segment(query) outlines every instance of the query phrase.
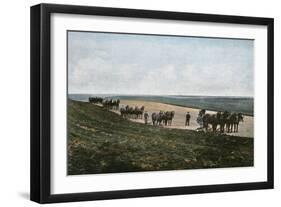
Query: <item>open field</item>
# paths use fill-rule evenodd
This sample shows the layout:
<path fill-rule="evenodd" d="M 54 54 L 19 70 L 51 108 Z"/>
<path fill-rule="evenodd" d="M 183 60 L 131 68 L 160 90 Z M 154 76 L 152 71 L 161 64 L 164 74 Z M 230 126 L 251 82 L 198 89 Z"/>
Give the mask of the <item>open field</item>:
<path fill-rule="evenodd" d="M 125 95 L 103 94 L 69 94 L 69 98 L 73 100 L 82 101 L 88 101 L 88 98 L 91 96 L 95 97 L 96 96 L 109 99 L 131 100 L 140 101 L 147 101 L 161 103 L 169 104 L 173 105 L 200 109 L 198 108 L 203 108 L 208 110 L 217 111 L 226 111 L 224 110 L 235 112 L 240 112 L 249 116 L 253 116 L 254 112 L 254 99 L 251 97 L 240 97 L 218 96 L 194 96 L 172 95 L 157 95 L 159 96 L 153 95 Z"/>
<path fill-rule="evenodd" d="M 160 110 L 165 111 L 175 111 L 175 115 L 173 121 L 172 126 L 165 126 L 165 128 L 169 128 L 188 129 L 194 130 L 198 128 L 199 126 L 197 122 L 196 121 L 199 111 L 199 109 L 185 107 L 172 105 L 168 104 L 158 103 L 150 101 L 130 100 L 121 100 L 120 104 L 123 106 L 127 105 L 132 106 L 139 106 L 137 107 L 145 106 L 145 111 L 147 111 L 148 112 L 150 116 L 149 121 L 151 125 L 151 115 L 153 112 L 157 112 L 157 114 Z M 237 133 L 230 133 L 230 135 L 237 136 L 250 137 L 254 137 L 254 133 L 253 128 L 254 117 L 250 116 L 244 116 L 244 122 L 239 123 L 239 132 Z M 185 126 L 185 116 L 188 111 L 191 115 L 190 126 Z M 143 123 L 144 123 L 144 119 L 129 119 L 132 121 Z M 216 113 L 213 111 L 207 111 L 207 113 L 211 113 L 209 114 Z"/>
<path fill-rule="evenodd" d="M 107 97 L 116 99 L 118 98 L 121 100 L 127 100 L 148 101 L 162 103 L 180 106 L 192 108 L 203 109 L 214 111 L 225 111 L 225 110 L 233 112 L 240 112 L 249 116 L 253 116 L 254 102 L 253 98 L 249 97 L 245 97 L 213 96 L 178 96 L 174 95 L 160 96 L 150 96 L 140 95 L 136 96 L 132 95 L 128 96 L 124 95 L 118 96 L 111 96 Z"/>
<path fill-rule="evenodd" d="M 253 139 L 244 137 L 236 137 L 211 133 L 198 132 L 193 130 L 186 130 L 170 128 L 156 127 L 133 122 L 123 118 L 118 115 L 99 106 L 90 103 L 73 101 L 69 100 L 68 105 L 68 151 L 68 175 L 104 173 L 131 172 L 144 171 L 167 170 L 193 169 L 212 168 L 253 166 Z M 154 110 L 155 106 L 152 102 L 152 106 L 145 106 Z M 169 105 L 164 107 L 172 107 Z"/>

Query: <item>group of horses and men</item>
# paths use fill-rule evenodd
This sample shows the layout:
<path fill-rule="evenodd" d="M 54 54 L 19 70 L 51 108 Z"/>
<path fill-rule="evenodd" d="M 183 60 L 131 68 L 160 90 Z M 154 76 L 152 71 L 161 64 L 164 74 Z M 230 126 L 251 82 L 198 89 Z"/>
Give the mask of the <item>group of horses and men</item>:
<path fill-rule="evenodd" d="M 163 124 L 162 123 L 166 126 L 170 126 L 172 125 L 172 121 L 175 115 L 175 111 L 169 111 L 163 112 L 165 111 L 161 111 L 158 113 L 152 113 L 151 117 L 152 119 L 152 123 L 154 126 L 159 125 Z M 187 112 L 185 122 L 185 126 L 189 126 L 190 122 L 190 120 L 191 116 L 189 112 Z M 145 121 L 145 125 L 146 123 L 147 125 L 149 116 L 147 112 L 146 111 L 144 115 Z"/>
<path fill-rule="evenodd" d="M 136 106 L 135 107 L 131 107 L 128 105 L 120 109 L 120 113 L 121 117 L 125 118 L 140 119 L 144 118 L 144 123 L 147 124 L 149 123 L 149 115 L 147 111 L 144 111 L 145 106 L 140 107 Z M 172 121 L 174 117 L 175 113 L 174 111 L 169 111 L 163 112 L 165 111 L 161 111 L 158 113 L 155 112 L 151 114 L 152 123 L 154 126 L 158 125 L 162 125 L 162 122 L 165 126 L 169 125 L 170 126 L 172 125 Z"/>
<path fill-rule="evenodd" d="M 233 133 L 238 132 L 239 123 L 243 121 L 243 117 L 242 113 L 231 113 L 228 111 L 220 112 L 220 111 L 214 114 L 212 114 L 206 113 L 206 109 L 202 109 L 199 113 L 197 118 L 197 122 L 200 126 L 200 128 L 198 129 L 208 130 L 209 125 L 211 125 L 211 128 L 213 132 L 217 132 L 218 131 L 222 133 L 226 132 L 229 133 Z"/>
<path fill-rule="evenodd" d="M 196 121 L 201 126 L 197 129 L 200 130 L 209 131 L 211 126 L 211 131 L 216 132 L 225 133 L 233 133 L 238 132 L 238 127 L 240 122 L 243 122 L 243 117 L 242 113 L 231 113 L 227 111 L 222 112 L 218 112 L 213 114 L 206 113 L 205 108 L 199 111 Z M 121 116 L 125 118 L 131 118 L 140 119 L 144 118 L 144 123 L 147 124 L 149 123 L 149 119 L 150 117 L 147 111 L 144 111 L 144 106 L 140 107 L 131 107 L 127 105 L 125 108 L 120 109 Z M 173 119 L 175 115 L 175 111 L 161 111 L 157 113 L 153 112 L 151 115 L 151 122 L 153 126 L 160 126 L 164 125 L 167 126 L 171 126 Z M 190 126 L 191 115 L 188 111 L 185 116 L 185 126 Z"/>
<path fill-rule="evenodd" d="M 115 100 L 111 99 L 107 99 L 99 97 L 89 97 L 89 102 L 92 103 L 96 104 L 100 104 L 104 107 L 108 109 L 113 109 L 118 110 L 119 108 L 120 101 L 119 99 Z"/>
<path fill-rule="evenodd" d="M 142 119 L 143 117 L 144 110 L 144 106 L 140 107 L 136 106 L 135 107 L 131 107 L 129 105 L 125 106 L 126 107 L 120 109 L 120 111 L 121 117 L 125 118 Z"/>
<path fill-rule="evenodd" d="M 165 111 L 161 111 L 158 113 L 153 112 L 151 116 L 152 120 L 152 123 L 154 126 L 159 125 L 163 124 L 162 123 L 166 126 L 170 126 L 172 125 L 172 121 L 175 115 L 175 111 L 169 111 L 163 112 Z M 144 121 L 147 123 L 147 120 Z"/>
<path fill-rule="evenodd" d="M 207 113 L 205 109 L 201 109 L 197 117 L 196 121 L 200 126 L 197 130 L 209 131 L 209 126 L 211 126 L 211 131 L 216 132 L 225 133 L 223 132 L 229 133 L 233 133 L 238 132 L 239 123 L 243 121 L 243 117 L 242 113 L 232 113 L 228 111 L 221 112 L 221 111 L 213 114 Z M 147 124 L 149 123 L 149 115 L 147 111 L 144 111 L 145 106 L 137 107 L 139 106 L 132 107 L 127 105 L 124 107 L 120 108 L 120 113 L 121 117 L 125 118 L 134 119 L 144 119 L 144 123 Z M 151 115 L 151 122 L 153 126 L 160 126 L 164 125 L 167 126 L 171 126 L 173 119 L 175 115 L 175 111 L 162 111 L 158 112 L 153 112 Z M 89 103 L 99 104 L 108 109 L 118 110 L 119 108 L 120 100 L 107 99 L 99 97 L 89 97 Z M 185 127 L 190 125 L 191 116 L 188 111 L 185 116 Z"/>

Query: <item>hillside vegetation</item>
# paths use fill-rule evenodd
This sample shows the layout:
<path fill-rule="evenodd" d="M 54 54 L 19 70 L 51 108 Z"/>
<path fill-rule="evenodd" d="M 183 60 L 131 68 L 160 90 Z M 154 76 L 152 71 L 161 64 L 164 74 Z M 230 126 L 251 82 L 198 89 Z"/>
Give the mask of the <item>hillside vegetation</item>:
<path fill-rule="evenodd" d="M 211 168 L 253 166 L 253 139 L 208 133 L 177 129 L 172 129 L 150 126 L 139 123 L 135 123 L 122 118 L 118 115 L 103 108 L 89 103 L 68 100 L 68 175 L 84 174 L 107 173 L 145 171 Z"/>

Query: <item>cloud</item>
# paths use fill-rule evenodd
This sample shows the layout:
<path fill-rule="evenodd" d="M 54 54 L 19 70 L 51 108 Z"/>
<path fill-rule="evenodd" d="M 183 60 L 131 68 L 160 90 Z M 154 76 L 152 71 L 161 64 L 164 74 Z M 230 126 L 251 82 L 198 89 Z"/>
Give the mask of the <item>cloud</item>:
<path fill-rule="evenodd" d="M 68 59 L 69 89 L 70 93 L 89 93 L 96 94 L 100 93 L 135 94 L 170 94 L 193 95 L 214 95 L 253 96 L 253 40 L 237 40 L 205 38 L 149 36 L 147 35 L 129 35 L 102 33 L 70 32 L 68 39 Z"/>

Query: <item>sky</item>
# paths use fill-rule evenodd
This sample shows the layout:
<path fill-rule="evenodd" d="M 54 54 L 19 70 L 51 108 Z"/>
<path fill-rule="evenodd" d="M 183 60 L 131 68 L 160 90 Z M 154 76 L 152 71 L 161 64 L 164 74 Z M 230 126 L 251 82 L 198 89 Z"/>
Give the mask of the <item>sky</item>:
<path fill-rule="evenodd" d="M 82 32 L 68 31 L 68 89 L 69 93 L 101 94 L 120 94 L 143 95 L 197 95 L 220 96 L 254 96 L 254 40 L 250 40 L 196 37 L 189 37 L 129 34 L 92 32 Z"/>

